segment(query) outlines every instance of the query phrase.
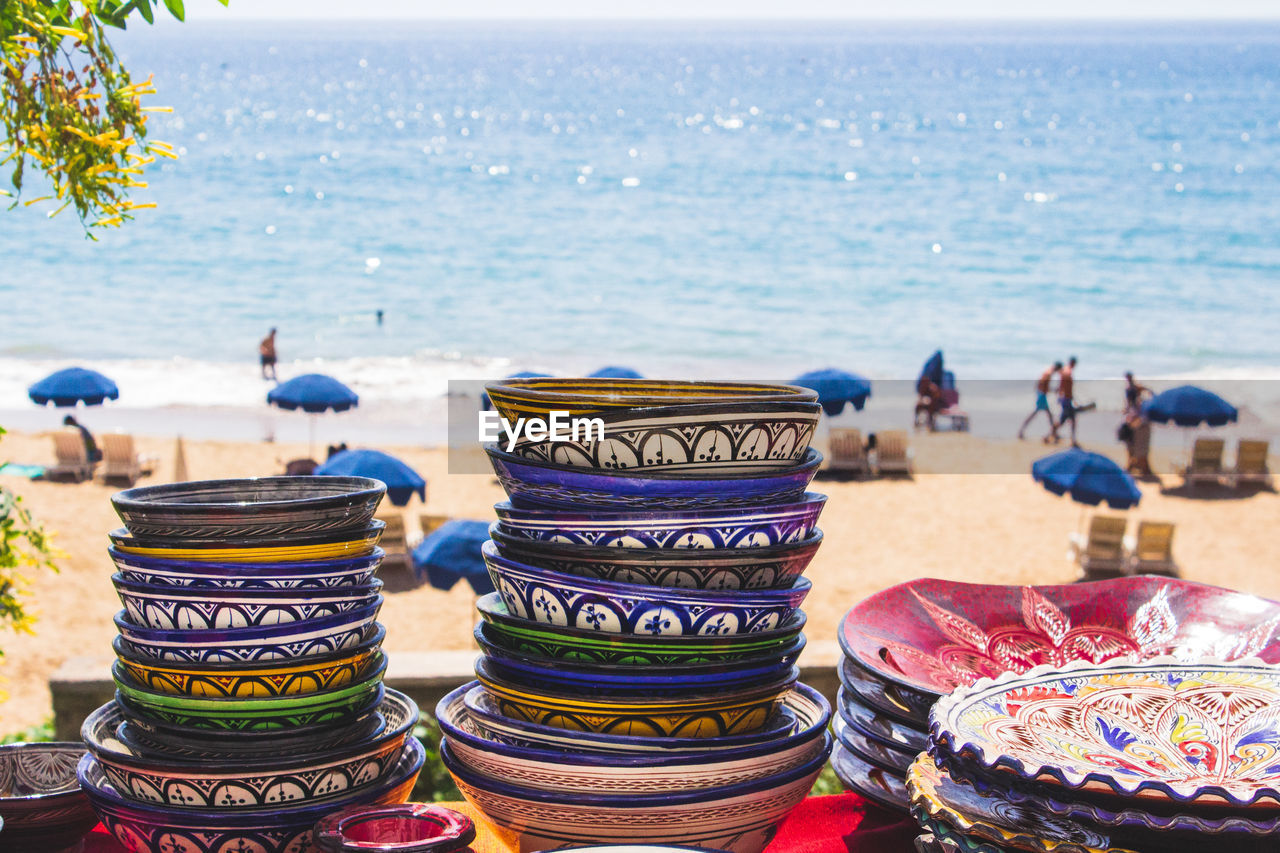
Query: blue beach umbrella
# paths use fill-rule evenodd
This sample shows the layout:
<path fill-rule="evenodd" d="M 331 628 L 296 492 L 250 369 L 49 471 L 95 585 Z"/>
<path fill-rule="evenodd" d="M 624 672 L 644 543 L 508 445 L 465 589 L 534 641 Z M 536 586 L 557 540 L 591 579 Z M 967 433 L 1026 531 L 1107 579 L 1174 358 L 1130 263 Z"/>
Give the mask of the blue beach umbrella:
<path fill-rule="evenodd" d="M 411 553 L 416 576 L 420 579 L 424 578 L 435 588 L 448 591 L 460 580 L 466 579 L 477 596 L 493 592 L 494 587 L 483 559 L 481 547 L 489 538 L 488 522 L 455 519 L 447 522 L 424 539 Z"/>
<path fill-rule="evenodd" d="M 329 376 L 321 374 L 306 374 L 291 379 L 277 386 L 267 394 L 267 403 L 288 410 L 301 410 L 311 415 L 309 430 L 310 455 L 314 456 L 315 415 L 326 411 L 343 412 L 358 405 L 358 395 L 344 384 Z"/>
<path fill-rule="evenodd" d="M 413 469 L 397 458 L 378 450 L 366 449 L 340 451 L 314 470 L 314 474 L 366 477 L 382 481 L 386 485 L 388 498 L 395 506 L 404 506 L 408 504 L 413 494 L 417 493 L 422 501 L 426 500 L 426 480 Z"/>
<path fill-rule="evenodd" d="M 30 399 L 41 406 L 51 403 L 58 407 L 74 407 L 78 402 L 87 405 L 100 405 L 107 399 L 118 400 L 119 392 L 116 383 L 97 371 L 79 367 L 72 367 L 58 371 L 31 385 L 28 390 Z"/>
<path fill-rule="evenodd" d="M 945 387 L 946 373 L 944 366 L 943 352 L 940 350 L 936 350 L 925 363 L 917 380 L 927 377 L 936 385 L 940 388 Z"/>
<path fill-rule="evenodd" d="M 1192 385 L 1184 385 L 1161 392 L 1145 403 L 1143 412 L 1151 421 L 1159 423 L 1173 423 L 1180 427 L 1196 427 L 1204 423 L 1214 428 L 1237 420 L 1238 410 L 1221 397 L 1211 392 Z"/>
<path fill-rule="evenodd" d="M 1058 495 L 1068 494 L 1074 502 L 1095 506 L 1104 501 L 1114 509 L 1127 509 L 1140 503 L 1141 492 L 1133 478 L 1114 461 L 1100 454 L 1073 448 L 1035 460 L 1032 466 L 1032 477 L 1049 491 Z"/>
<path fill-rule="evenodd" d="M 632 379 L 644 379 L 643 375 L 631 368 L 623 366 L 614 366 L 610 365 L 599 369 L 588 375 L 588 378 Z"/>
<path fill-rule="evenodd" d="M 851 404 L 855 410 L 861 411 L 871 394 L 871 382 L 862 376 L 833 368 L 827 368 L 806 373 L 793 380 L 793 384 L 812 389 L 818 393 L 818 401 L 829 416 L 834 416 L 843 411 L 846 403 Z"/>

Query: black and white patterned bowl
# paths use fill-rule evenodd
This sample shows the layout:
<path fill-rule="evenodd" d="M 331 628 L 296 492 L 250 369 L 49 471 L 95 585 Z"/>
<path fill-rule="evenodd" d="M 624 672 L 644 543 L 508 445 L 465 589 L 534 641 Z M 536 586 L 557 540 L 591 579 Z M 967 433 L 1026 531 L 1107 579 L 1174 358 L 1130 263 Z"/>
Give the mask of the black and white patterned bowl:
<path fill-rule="evenodd" d="M 86 751 L 83 743 L 53 742 L 49 743 L 17 743 L 0 746 L 0 819 L 4 820 L 0 849 L 6 853 L 28 853 L 32 851 L 60 851 L 75 846 L 97 824 L 97 818 L 76 777 L 76 766 Z"/>

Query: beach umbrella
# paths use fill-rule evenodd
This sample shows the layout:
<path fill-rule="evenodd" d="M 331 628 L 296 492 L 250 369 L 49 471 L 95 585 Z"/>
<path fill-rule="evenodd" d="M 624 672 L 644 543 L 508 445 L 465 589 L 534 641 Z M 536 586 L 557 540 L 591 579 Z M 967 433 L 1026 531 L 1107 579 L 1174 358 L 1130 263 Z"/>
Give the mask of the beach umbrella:
<path fill-rule="evenodd" d="M 72 407 L 80 403 L 87 405 L 100 405 L 107 399 L 116 400 L 120 396 L 116 383 L 97 371 L 79 367 L 72 367 L 57 371 L 32 385 L 28 389 L 29 399 L 42 406 L 51 403 L 58 407 Z"/>
<path fill-rule="evenodd" d="M 806 373 L 793 380 L 793 384 L 812 389 L 818 393 L 818 401 L 829 416 L 834 416 L 843 411 L 846 403 L 851 404 L 855 410 L 861 411 L 871 394 L 871 381 L 861 376 L 833 368 L 827 368 Z"/>
<path fill-rule="evenodd" d="M 551 378 L 551 374 L 543 373 L 532 371 L 521 371 L 504 377 L 506 379 L 541 378 Z M 481 397 L 481 406 L 482 410 L 488 410 L 492 405 L 487 393 L 482 392 Z"/>
<path fill-rule="evenodd" d="M 926 377 L 940 388 L 945 387 L 946 379 L 946 372 L 944 366 L 943 354 L 942 350 L 936 350 L 925 363 L 918 378 L 917 384 L 919 384 L 919 379 Z"/>
<path fill-rule="evenodd" d="M 1149 420 L 1159 423 L 1172 423 L 1180 427 L 1197 427 L 1204 423 L 1214 428 L 1237 420 L 1238 410 L 1221 397 L 1211 392 L 1192 385 L 1183 385 L 1159 393 L 1144 404 L 1143 411 Z"/>
<path fill-rule="evenodd" d="M 291 379 L 278 385 L 267 394 L 267 403 L 286 410 L 301 410 L 311 415 L 309 432 L 310 454 L 314 456 L 315 415 L 326 411 L 343 412 L 358 405 L 358 395 L 344 384 L 329 376 L 321 374 L 305 374 Z"/>
<path fill-rule="evenodd" d="M 367 449 L 341 450 L 315 469 L 314 474 L 366 477 L 382 481 L 387 486 L 387 495 L 393 505 L 404 506 L 408 504 L 413 494 L 417 493 L 422 501 L 426 501 L 426 482 L 424 478 L 398 458 L 377 450 Z"/>
<path fill-rule="evenodd" d="M 1049 491 L 1058 495 L 1068 494 L 1073 501 L 1091 506 L 1104 502 L 1116 509 L 1127 509 L 1140 503 L 1141 493 L 1132 476 L 1123 470 L 1120 465 L 1103 455 L 1076 448 L 1072 448 L 1036 460 L 1032 466 L 1032 477 Z"/>
<path fill-rule="evenodd" d="M 643 379 L 644 377 L 637 371 L 631 368 L 623 366 L 605 366 L 589 374 L 588 378 L 632 379 Z"/>
<path fill-rule="evenodd" d="M 448 591 L 460 580 L 467 580 L 477 597 L 494 591 L 494 586 L 483 559 L 481 547 L 489 538 L 488 522 L 454 519 L 446 522 L 424 539 L 413 551 L 411 555 L 416 577 L 425 579 L 435 588 Z"/>

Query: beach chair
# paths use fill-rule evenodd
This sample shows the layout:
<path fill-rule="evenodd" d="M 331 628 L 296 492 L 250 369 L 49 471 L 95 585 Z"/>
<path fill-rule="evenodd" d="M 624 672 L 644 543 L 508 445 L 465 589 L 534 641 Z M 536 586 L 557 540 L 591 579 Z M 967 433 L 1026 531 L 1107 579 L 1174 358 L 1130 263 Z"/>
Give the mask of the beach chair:
<path fill-rule="evenodd" d="M 1230 473 L 1230 480 L 1233 486 L 1245 484 L 1271 487 L 1272 479 L 1268 467 L 1269 442 L 1265 440 L 1255 440 L 1241 439 L 1238 443 L 1234 467 Z"/>
<path fill-rule="evenodd" d="M 395 564 L 409 566 L 409 559 L 407 533 L 404 515 L 398 512 L 376 513 L 374 518 L 385 523 L 385 528 L 379 542 L 379 546 L 385 551 L 384 564 Z"/>
<path fill-rule="evenodd" d="M 860 430 L 849 428 L 832 428 L 829 433 L 829 458 L 826 469 L 833 474 L 859 476 L 870 473 L 870 466 Z"/>
<path fill-rule="evenodd" d="M 911 455 L 908 446 L 907 432 L 903 430 L 890 430 L 877 433 L 876 449 L 876 469 L 878 474 L 901 474 L 910 476 L 912 472 Z"/>
<path fill-rule="evenodd" d="M 1225 440 L 1218 438 L 1197 438 L 1193 445 L 1191 460 L 1183 472 L 1184 482 L 1191 486 L 1204 482 L 1216 484 L 1220 482 L 1225 473 L 1222 463 Z"/>
<path fill-rule="evenodd" d="M 1095 515 L 1091 518 L 1087 536 L 1072 534 L 1070 538 L 1071 557 L 1081 568 L 1081 580 L 1095 580 L 1123 576 L 1126 572 L 1127 562 L 1124 546 L 1124 540 L 1127 521 L 1124 517 Z"/>
<path fill-rule="evenodd" d="M 451 520 L 451 516 L 445 515 L 423 513 L 418 516 L 420 525 L 422 538 L 427 537 L 446 522 Z"/>
<path fill-rule="evenodd" d="M 1174 523 L 1143 521 L 1139 524 L 1136 535 L 1129 546 L 1130 570 L 1134 574 L 1178 576 L 1178 569 L 1172 555 L 1172 541 L 1175 527 Z"/>
<path fill-rule="evenodd" d="M 141 477 L 150 475 L 153 471 L 156 459 L 150 456 L 142 456 L 136 451 L 133 437 L 127 434 L 115 433 L 106 433 L 101 436 L 103 451 L 103 469 L 101 473 L 103 480 L 121 480 L 131 486 Z"/>
<path fill-rule="evenodd" d="M 285 464 L 285 476 L 308 476 L 312 475 L 319 464 L 316 460 L 308 458 L 291 460 Z"/>
<path fill-rule="evenodd" d="M 942 400 L 944 407 L 934 415 L 934 431 L 942 429 L 941 419 L 946 419 L 947 427 L 952 431 L 969 432 L 969 414 L 959 407 L 959 392 L 954 388 L 944 388 L 942 392 Z"/>
<path fill-rule="evenodd" d="M 46 479 L 69 479 L 78 482 L 93 478 L 94 464 L 89 460 L 84 441 L 79 431 L 69 429 L 57 431 L 53 435 L 55 448 L 56 464 L 46 469 L 45 474 Z"/>

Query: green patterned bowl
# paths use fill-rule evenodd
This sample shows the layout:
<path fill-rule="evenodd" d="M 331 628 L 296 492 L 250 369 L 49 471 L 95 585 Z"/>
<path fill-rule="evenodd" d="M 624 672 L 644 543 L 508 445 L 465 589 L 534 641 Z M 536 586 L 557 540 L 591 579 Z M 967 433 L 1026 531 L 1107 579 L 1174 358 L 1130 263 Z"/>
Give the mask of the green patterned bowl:
<path fill-rule="evenodd" d="M 289 730 L 294 728 L 351 719 L 380 702 L 383 690 L 382 681 L 386 666 L 385 658 L 376 671 L 359 683 L 321 692 L 279 697 L 254 698 L 196 697 L 152 691 L 142 687 L 117 661 L 112 670 L 117 687 L 117 697 L 128 710 L 161 726 L 232 732 Z"/>
<path fill-rule="evenodd" d="M 721 635 L 628 635 L 555 626 L 516 617 L 509 613 L 499 593 L 494 592 L 479 599 L 477 608 L 490 629 L 485 637 L 506 649 L 560 660 L 602 664 L 656 666 L 721 662 L 766 656 L 774 652 L 780 653 L 793 643 L 804 627 L 807 617 L 799 610 L 782 626 L 773 630 L 750 633 Z"/>

